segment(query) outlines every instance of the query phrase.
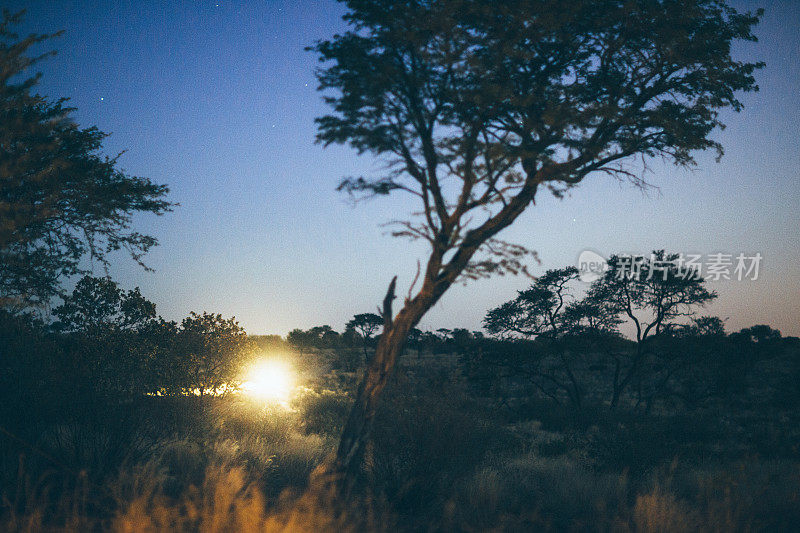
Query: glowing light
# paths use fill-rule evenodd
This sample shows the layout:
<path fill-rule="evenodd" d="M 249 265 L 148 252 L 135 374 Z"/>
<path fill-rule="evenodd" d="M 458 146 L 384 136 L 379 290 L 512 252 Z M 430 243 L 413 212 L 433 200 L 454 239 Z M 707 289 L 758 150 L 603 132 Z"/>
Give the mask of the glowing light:
<path fill-rule="evenodd" d="M 287 404 L 294 387 L 294 381 L 292 371 L 285 363 L 275 360 L 259 362 L 251 368 L 247 376 L 247 380 L 242 385 L 243 391 L 250 396 L 263 400 Z"/>

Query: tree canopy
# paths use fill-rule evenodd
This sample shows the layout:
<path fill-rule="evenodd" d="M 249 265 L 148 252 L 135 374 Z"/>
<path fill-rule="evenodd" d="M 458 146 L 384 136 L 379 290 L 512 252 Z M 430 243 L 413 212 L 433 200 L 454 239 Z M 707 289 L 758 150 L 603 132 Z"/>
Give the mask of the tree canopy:
<path fill-rule="evenodd" d="M 367 346 L 375 333 L 377 333 L 383 324 L 383 318 L 377 314 L 371 313 L 361 313 L 354 316 L 346 325 L 346 333 L 352 331 L 358 334 L 363 340 L 363 348 L 365 361 L 369 360 Z"/>
<path fill-rule="evenodd" d="M 694 316 L 696 308 L 716 299 L 716 293 L 707 289 L 703 278 L 699 277 L 695 271 L 685 269 L 680 262 L 680 255 L 657 250 L 648 257 L 638 257 L 613 255 L 608 262 L 609 268 L 602 277 L 593 284 L 589 292 L 588 300 L 605 307 L 614 314 L 632 322 L 635 328 L 635 341 L 641 343 L 675 325 L 676 321 Z"/>
<path fill-rule="evenodd" d="M 565 327 L 565 313 L 572 303 L 568 298 L 569 284 L 577 279 L 578 271 L 576 267 L 565 267 L 565 268 L 549 270 L 537 279 L 529 288 L 519 292 L 516 298 L 488 312 L 484 320 L 484 328 L 492 334 L 507 335 L 519 335 L 525 337 L 557 337 Z"/>
<path fill-rule="evenodd" d="M 345 178 L 339 188 L 356 194 L 381 195 L 403 190 L 420 198 L 419 215 L 399 221 L 395 235 L 429 240 L 433 248 L 429 268 L 443 280 L 521 270 L 525 249 L 492 240 L 532 202 L 542 185 L 559 194 L 594 172 L 640 180 L 631 156 L 661 156 L 679 165 L 692 165 L 695 150 L 713 149 L 722 155 L 722 147 L 708 135 L 720 125 L 719 112 L 722 108 L 742 109 L 736 93 L 757 90 L 752 72 L 762 64 L 738 62 L 729 55 L 733 41 L 756 40 L 750 30 L 761 14 L 740 13 L 718 0 L 644 0 L 633 2 L 610 0 L 484 2 L 475 0 L 391 1 L 346 0 L 351 30 L 314 46 L 325 66 L 319 72 L 320 86 L 334 112 L 318 119 L 320 142 L 349 144 L 359 151 L 387 158 L 392 167 L 385 176 Z M 487 256 L 472 260 L 479 247 Z"/>
<path fill-rule="evenodd" d="M 170 210 L 172 204 L 165 199 L 168 189 L 145 178 L 128 175 L 118 167 L 118 159 L 101 155 L 102 141 L 108 135 L 94 127 L 80 128 L 71 115 L 75 108 L 67 106 L 67 98 L 51 99 L 34 92 L 41 74 L 28 74 L 31 68 L 54 52 L 31 56 L 31 48 L 59 34 L 40 35 L 33 34 L 21 39 L 11 30 L 21 19 L 22 13 L 13 15 L 6 11 L 0 24 L 0 304 L 18 307 L 45 303 L 59 293 L 62 278 L 88 272 L 82 260 L 88 256 L 105 267 L 108 253 L 124 249 L 140 264 L 145 253 L 157 243 L 156 238 L 131 230 L 132 216 L 137 213 L 153 213 L 159 215 Z"/>
<path fill-rule="evenodd" d="M 85 276 L 76 285 L 70 296 L 65 296 L 63 303 L 53 311 L 58 320 L 54 325 L 58 330 L 67 332 L 86 331 L 111 328 L 123 330 L 137 330 L 145 328 L 160 319 L 156 314 L 155 304 L 143 297 L 138 287 L 128 291 L 121 289 L 110 279 Z"/>

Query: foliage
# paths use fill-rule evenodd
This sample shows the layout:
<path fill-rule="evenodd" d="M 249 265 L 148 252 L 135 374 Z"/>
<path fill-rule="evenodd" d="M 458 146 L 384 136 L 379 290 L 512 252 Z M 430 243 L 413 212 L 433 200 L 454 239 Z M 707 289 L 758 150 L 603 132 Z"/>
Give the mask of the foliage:
<path fill-rule="evenodd" d="M 59 320 L 54 326 L 57 330 L 68 332 L 92 332 L 104 329 L 135 330 L 144 329 L 157 319 L 154 304 L 143 297 L 138 287 L 126 292 L 118 287 L 116 283 L 108 278 L 100 278 L 86 276 L 79 280 L 70 296 L 64 298 L 63 303 L 54 310 L 54 314 Z"/>
<path fill-rule="evenodd" d="M 11 28 L 21 20 L 22 13 L 13 15 L 4 10 L 0 33 L 0 304 L 15 307 L 45 304 L 60 291 L 60 280 L 87 271 L 80 261 L 87 256 L 103 265 L 107 265 L 107 254 L 117 250 L 125 250 L 140 264 L 145 253 L 157 243 L 156 238 L 130 230 L 132 215 L 139 213 L 153 213 L 159 215 L 170 210 L 172 204 L 164 199 L 169 189 L 147 179 L 128 175 L 117 167 L 117 158 L 102 157 L 99 153 L 106 134 L 93 127 L 80 129 L 71 116 L 75 108 L 67 107 L 65 98 L 50 100 L 34 92 L 41 75 L 25 77 L 30 69 L 53 52 L 32 57 L 28 55 L 31 48 L 57 35 L 31 35 L 20 40 Z"/>
<path fill-rule="evenodd" d="M 318 119 L 319 142 L 349 144 L 359 151 L 387 158 L 392 170 L 379 178 L 348 178 L 338 187 L 347 192 L 383 195 L 402 190 L 420 198 L 419 219 L 399 222 L 395 235 L 428 240 L 432 249 L 426 273 L 446 284 L 460 275 L 478 277 L 495 272 L 521 272 L 526 250 L 494 240 L 497 233 L 512 222 L 533 199 L 540 184 L 559 194 L 593 172 L 637 178 L 626 162 L 634 155 L 662 156 L 680 165 L 692 165 L 692 152 L 710 148 L 722 152 L 721 146 L 708 135 L 721 124 L 718 113 L 723 108 L 741 109 L 736 92 L 756 90 L 753 73 L 761 64 L 735 62 L 729 55 L 732 42 L 755 39 L 750 30 L 761 14 L 741 13 L 716 0 L 655 1 L 632 3 L 581 0 L 566 7 L 558 1 L 517 2 L 501 6 L 477 1 L 404 2 L 347 0 L 349 31 L 311 47 L 326 65 L 317 75 L 333 112 Z M 484 258 L 471 261 L 478 248 L 485 250 Z"/>
<path fill-rule="evenodd" d="M 549 270 L 535 280 L 529 288 L 519 292 L 515 299 L 487 312 L 484 322 L 484 327 L 488 332 L 502 336 L 517 335 L 527 338 L 557 338 L 562 334 L 565 327 L 565 313 L 569 304 L 568 295 L 569 284 L 577 279 L 578 272 L 576 267 L 566 267 L 562 269 Z"/>
<path fill-rule="evenodd" d="M 286 342 L 302 351 L 312 348 L 320 349 L 333 348 L 339 345 L 341 335 L 328 325 L 313 327 L 307 330 L 295 329 L 289 332 Z"/>
<path fill-rule="evenodd" d="M 156 315 L 155 305 L 143 297 L 138 288 L 127 291 L 121 289 L 111 279 L 86 276 L 79 280 L 71 294 L 63 298 L 63 303 L 53 311 L 58 320 L 52 327 L 57 331 L 65 333 L 62 339 L 65 360 L 71 360 L 72 367 L 82 367 L 88 370 L 87 376 L 75 382 L 82 382 L 90 389 L 108 394 L 128 395 L 154 391 L 159 387 L 158 373 L 169 356 L 169 342 L 176 332 L 176 324 L 164 320 Z"/>
<path fill-rule="evenodd" d="M 585 296 L 579 299 L 573 293 L 578 273 L 574 267 L 550 270 L 537 279 L 527 290 L 519 291 L 516 298 L 489 311 L 484 320 L 485 329 L 500 339 L 535 339 L 534 343 L 514 346 L 512 342 L 488 344 L 478 355 L 478 366 L 505 370 L 523 377 L 542 394 L 558 402 L 564 395 L 576 407 L 581 408 L 591 380 L 608 380 L 610 406 L 615 409 L 629 388 L 635 386 L 636 402 L 649 409 L 657 398 L 680 395 L 684 401 L 696 401 L 711 392 L 696 379 L 687 379 L 687 370 L 701 366 L 708 367 L 710 359 L 724 357 L 725 335 L 723 322 L 717 317 L 695 317 L 696 310 L 716 297 L 695 273 L 683 271 L 678 254 L 668 254 L 662 250 L 653 252 L 649 259 L 613 255 L 603 276 L 592 284 Z M 636 335 L 632 344 L 622 339 L 618 328 L 625 320 L 635 327 Z M 770 332 L 756 329 L 755 335 L 770 337 Z M 719 367 L 713 374 L 718 377 L 726 373 Z"/>
<path fill-rule="evenodd" d="M 254 348 L 245 331 L 233 317 L 226 319 L 219 314 L 203 312 L 199 314 L 193 312 L 182 321 L 176 342 L 174 365 L 177 371 L 175 382 L 179 384 L 178 389 L 181 393 L 220 394 L 232 390 L 239 382 L 244 364 L 252 357 Z"/>
<path fill-rule="evenodd" d="M 367 347 L 373 336 L 383 325 L 384 322 L 382 317 L 373 313 L 356 314 L 346 325 L 346 332 L 353 331 L 359 335 L 363 340 L 364 358 L 366 362 L 369 359 Z"/>

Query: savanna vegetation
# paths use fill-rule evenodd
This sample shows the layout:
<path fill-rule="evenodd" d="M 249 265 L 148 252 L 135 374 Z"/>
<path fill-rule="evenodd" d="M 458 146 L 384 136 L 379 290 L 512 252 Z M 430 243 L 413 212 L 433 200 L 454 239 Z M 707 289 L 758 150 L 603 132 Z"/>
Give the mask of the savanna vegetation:
<path fill-rule="evenodd" d="M 157 239 L 132 229 L 137 215 L 162 215 L 174 208 L 165 186 L 126 173 L 102 153 L 103 131 L 78 126 L 66 101 L 40 96 L 30 68 L 49 54 L 30 56 L 50 35 L 17 36 L 13 30 L 21 15 L 4 12 L 0 32 L 0 529 L 14 531 L 790 531 L 800 520 L 800 341 L 762 324 L 733 332 L 703 309 L 718 296 L 702 278 L 677 267 L 679 255 L 657 249 L 630 274 L 621 255 L 609 258 L 607 269 L 588 285 L 571 265 L 541 273 L 504 304 L 484 311 L 483 330 L 420 330 L 420 320 L 454 283 L 500 273 L 525 274 L 529 249 L 496 238 L 542 193 L 561 195 L 590 175 L 603 173 L 642 184 L 630 161 L 653 157 L 690 167 L 696 150 L 723 150 L 711 137 L 723 108 L 742 109 L 736 94 L 756 90 L 754 74 L 761 64 L 734 61 L 731 43 L 755 40 L 751 30 L 760 17 L 712 0 L 482 2 L 459 0 L 403 2 L 347 0 L 349 31 L 311 46 L 323 63 L 317 75 L 332 113 L 318 119 L 320 143 L 348 145 L 387 161 L 387 175 L 343 180 L 339 190 L 371 197 L 402 191 L 416 196 L 420 209 L 398 223 L 394 235 L 428 242 L 428 255 L 398 312 L 394 312 L 396 277 L 376 313 L 357 313 L 340 333 L 329 325 L 293 330 L 284 337 L 249 335 L 234 318 L 199 310 L 179 321 L 162 319 L 146 291 L 119 286 L 105 268 L 121 252 L 140 264 Z"/>
<path fill-rule="evenodd" d="M 416 331 L 388 387 L 348 505 L 323 505 L 306 494 L 311 473 L 335 450 L 359 380 L 377 341 L 350 328 L 341 333 L 326 325 L 292 332 L 289 336 L 247 336 L 234 320 L 207 313 L 193 314 L 178 324 L 157 317 L 154 306 L 138 290 L 124 291 L 105 278 L 86 277 L 53 313 L 59 318 L 49 325 L 26 315 L 2 314 L 3 357 L 0 388 L 2 524 L 8 530 L 199 530 L 204 531 L 310 529 L 351 530 L 617 530 L 621 531 L 726 530 L 788 530 L 800 518 L 798 438 L 800 395 L 800 341 L 762 325 L 727 334 L 720 319 L 695 314 L 712 294 L 698 280 L 679 316 L 664 318 L 641 343 L 618 333 L 624 313 L 605 292 L 615 281 L 610 274 L 585 289 L 569 267 L 545 273 L 507 303 L 486 313 L 486 333 L 464 330 Z M 285 399 L 254 397 L 242 386 L 251 363 L 276 358 L 293 368 L 294 386 Z M 649 325 L 646 309 L 652 288 L 640 287 L 638 320 Z"/>

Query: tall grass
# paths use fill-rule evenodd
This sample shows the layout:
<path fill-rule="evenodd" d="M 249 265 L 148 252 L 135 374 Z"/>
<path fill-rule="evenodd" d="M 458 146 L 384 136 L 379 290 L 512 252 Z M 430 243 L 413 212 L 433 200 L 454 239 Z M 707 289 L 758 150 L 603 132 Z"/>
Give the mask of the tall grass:
<path fill-rule="evenodd" d="M 730 459 L 696 455 L 670 462 L 667 454 L 674 441 L 689 439 L 677 420 L 642 422 L 621 418 L 566 421 L 556 412 L 534 411 L 526 418 L 500 411 L 472 395 L 446 367 L 425 375 L 418 369 L 401 368 L 386 393 L 354 499 L 343 507 L 326 495 L 308 491 L 309 473 L 334 450 L 351 401 L 345 389 L 302 390 L 289 407 L 251 403 L 240 399 L 159 399 L 161 411 L 151 404 L 143 426 L 127 451 L 115 440 L 115 463 L 108 461 L 108 454 L 72 454 L 75 439 L 43 439 L 38 443 L 59 465 L 29 454 L 12 464 L 19 450 L 1 449 L 3 483 L 0 487 L 0 531 L 189 531 L 193 532 L 264 531 L 709 531 L 792 531 L 800 521 L 800 462 L 791 457 L 766 459 L 755 456 Z M 104 425 L 79 429 L 101 443 Z"/>

